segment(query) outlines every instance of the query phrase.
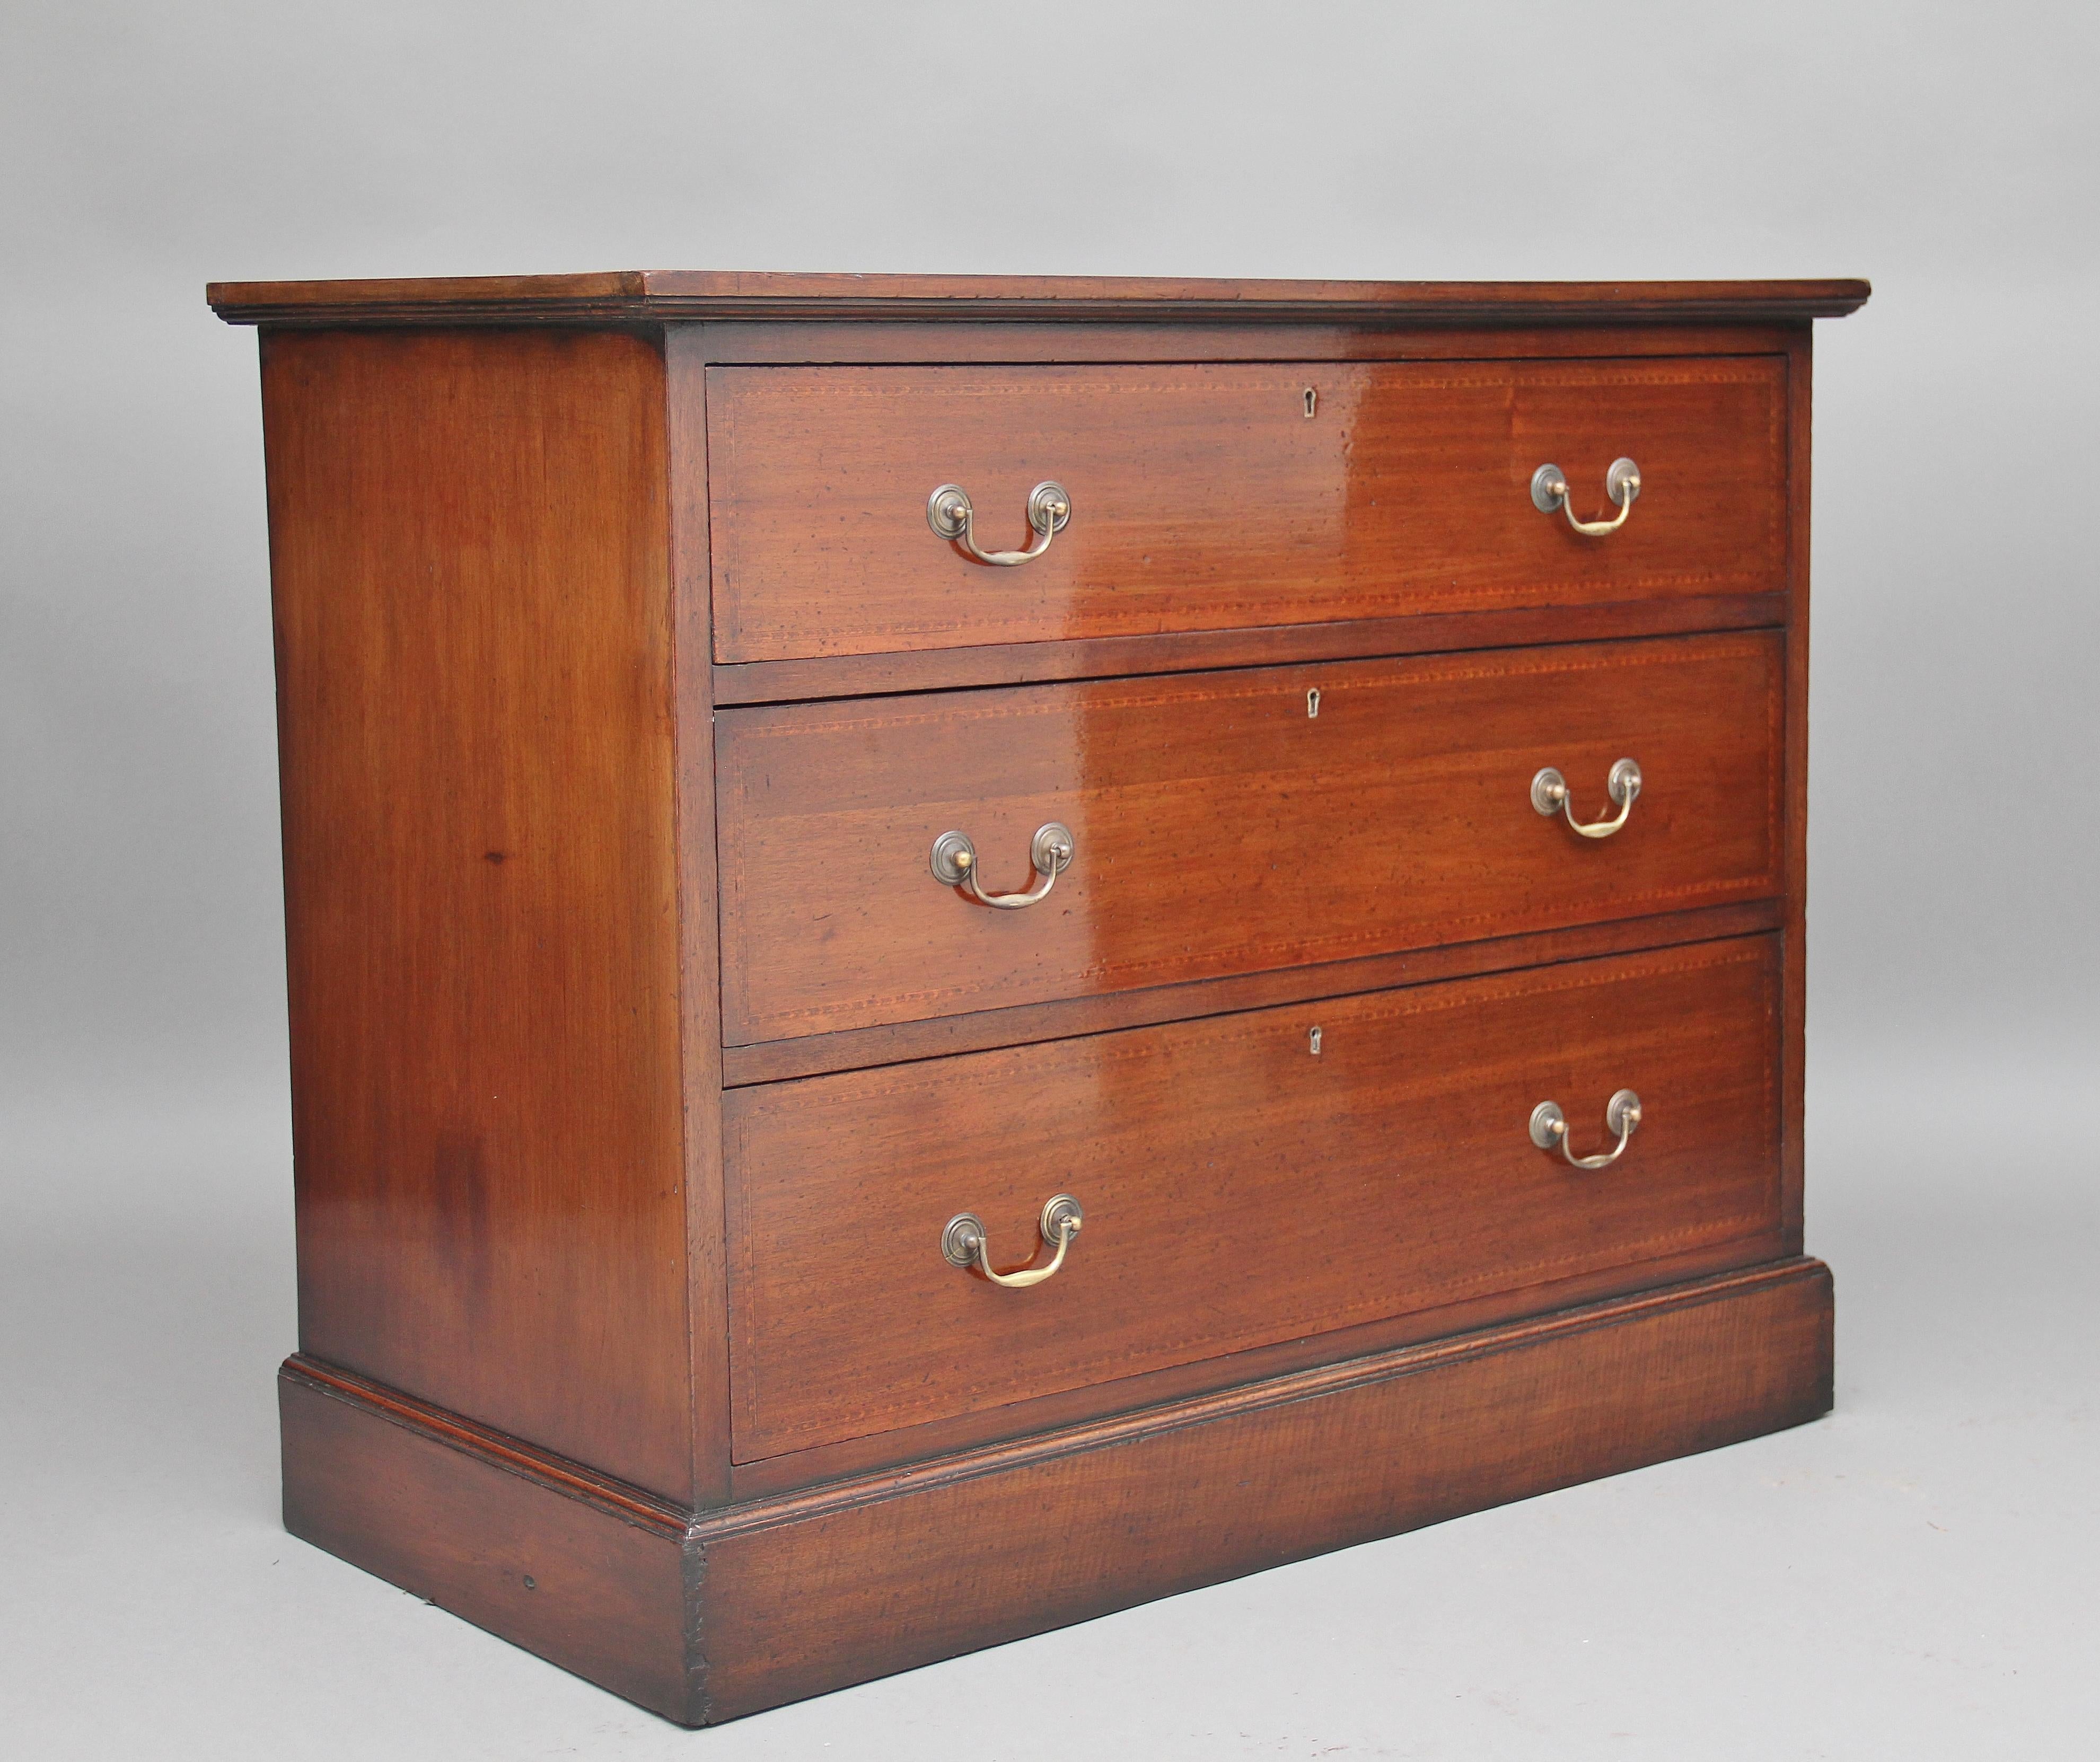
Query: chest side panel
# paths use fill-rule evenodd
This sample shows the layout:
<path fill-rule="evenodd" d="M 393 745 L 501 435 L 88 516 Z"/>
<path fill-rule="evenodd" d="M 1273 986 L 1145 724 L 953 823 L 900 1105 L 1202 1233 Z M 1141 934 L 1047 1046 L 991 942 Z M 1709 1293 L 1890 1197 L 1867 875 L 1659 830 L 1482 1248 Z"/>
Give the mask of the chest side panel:
<path fill-rule="evenodd" d="M 691 1476 L 682 1174 L 663 365 L 650 344 L 611 333 L 302 333 L 265 337 L 265 399 L 280 725 L 302 1350 L 659 1491 L 682 1495 Z"/>

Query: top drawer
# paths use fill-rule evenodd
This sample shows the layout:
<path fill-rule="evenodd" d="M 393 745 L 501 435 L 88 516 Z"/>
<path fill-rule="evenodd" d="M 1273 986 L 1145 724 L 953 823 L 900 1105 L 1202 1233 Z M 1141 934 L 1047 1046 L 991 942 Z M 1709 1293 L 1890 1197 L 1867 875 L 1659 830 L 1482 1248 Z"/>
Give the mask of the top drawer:
<path fill-rule="evenodd" d="M 1048 367 L 713 368 L 706 376 L 717 660 L 738 663 L 1665 597 L 1778 591 L 1785 586 L 1785 362 L 1780 356 L 1626 360 Z M 1071 515 L 1043 555 L 1016 567 L 986 567 L 929 527 L 929 494 L 951 482 L 969 496 L 982 549 L 1019 549 L 1030 538 L 1028 496 L 1046 478 L 1069 492 Z M 1533 504 L 1531 481 L 1542 463 L 1562 467 L 1580 518 L 1609 513 L 1605 475 L 1621 456 L 1639 465 L 1642 491 L 1622 528 L 1589 537 Z"/>

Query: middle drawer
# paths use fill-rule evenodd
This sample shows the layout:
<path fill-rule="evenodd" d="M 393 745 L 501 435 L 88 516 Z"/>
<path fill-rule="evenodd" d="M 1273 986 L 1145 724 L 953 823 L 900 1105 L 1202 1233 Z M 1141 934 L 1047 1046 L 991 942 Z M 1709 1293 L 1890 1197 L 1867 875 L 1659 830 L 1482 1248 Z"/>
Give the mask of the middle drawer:
<path fill-rule="evenodd" d="M 724 1034 L 735 1045 L 1278 968 L 1768 896 L 1779 890 L 1783 652 L 1777 632 L 1748 632 L 1004 689 L 720 712 L 717 746 Z M 1030 854 L 1039 827 L 1068 827 L 1074 853 L 1045 897 L 1021 910 L 991 910 L 933 875 L 929 852 L 945 831 L 968 835 L 988 893 L 1040 887 Z M 1591 825 L 1617 814 L 1607 779 L 1621 757 L 1638 762 L 1642 785 L 1617 833 L 1592 839 L 1534 809 L 1534 778 L 1546 766 L 1564 775 L 1573 816 Z"/>

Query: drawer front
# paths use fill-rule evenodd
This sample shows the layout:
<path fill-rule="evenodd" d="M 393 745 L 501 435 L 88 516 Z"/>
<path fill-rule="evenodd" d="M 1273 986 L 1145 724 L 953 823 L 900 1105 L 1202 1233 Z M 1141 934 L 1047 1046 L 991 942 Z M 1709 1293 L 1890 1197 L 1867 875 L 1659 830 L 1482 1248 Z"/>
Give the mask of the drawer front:
<path fill-rule="evenodd" d="M 733 1045 L 1306 964 L 1776 894 L 1783 655 L 1777 632 L 1760 632 L 1177 676 L 720 712 L 717 725 L 725 1033 Z M 968 835 L 988 892 L 1030 885 L 1032 835 L 1050 822 L 1070 829 L 1076 852 L 1046 898 L 1023 910 L 990 910 L 934 878 L 929 852 L 945 831 Z M 1607 810 L 1607 775 L 1622 755 L 1639 762 L 1644 782 L 1622 830 L 1591 840 L 1533 809 L 1532 781 L 1547 765 L 1564 773 L 1584 820 Z"/>
<path fill-rule="evenodd" d="M 1542 363 L 712 368 L 706 378 L 717 659 L 744 662 L 1784 588 L 1785 363 L 1776 356 Z M 1028 494 L 1045 478 L 1070 491 L 1072 514 L 1042 557 L 1016 567 L 986 567 L 929 528 L 929 494 L 952 481 L 969 496 L 982 548 L 1019 548 L 1029 539 Z M 1639 465 L 1643 490 L 1624 526 L 1606 537 L 1584 536 L 1533 504 L 1529 486 L 1542 463 L 1562 467 L 1580 518 L 1606 513 L 1605 474 L 1621 455 Z"/>
<path fill-rule="evenodd" d="M 1635 1289 L 1645 1260 L 1741 1241 L 1744 1262 L 1771 1253 L 1780 1205 L 1774 1064 L 1779 1026 L 1778 938 L 1764 936 L 741 1090 L 726 1097 L 735 1439 L 741 1461 L 927 1421 L 1318 1333 L 1620 1267 Z M 960 1211 L 980 1216 L 1001 1271 L 1027 1256 L 1045 1200 L 1064 1191 L 1080 1200 L 1085 1222 L 1061 1270 L 1030 1289 L 1001 1289 L 942 1258 L 942 1227 Z M 1639 1093 L 1642 1118 L 1616 1164 L 1583 1172 L 1531 1142 L 1527 1125 L 1538 1102 L 1560 1103 L 1577 1155 L 1605 1148 L 1607 1100 L 1622 1087 Z"/>

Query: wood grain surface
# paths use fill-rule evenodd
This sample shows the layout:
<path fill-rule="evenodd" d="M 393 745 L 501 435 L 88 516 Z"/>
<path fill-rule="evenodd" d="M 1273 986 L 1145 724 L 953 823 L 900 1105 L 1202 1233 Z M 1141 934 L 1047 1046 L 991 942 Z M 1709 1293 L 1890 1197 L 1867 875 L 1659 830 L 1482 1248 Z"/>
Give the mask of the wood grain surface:
<path fill-rule="evenodd" d="M 1777 939 L 1757 937 L 743 1090 L 726 1099 L 735 1451 L 739 1462 L 1617 1266 L 1636 1285 L 1643 1259 L 1768 1233 L 1777 1220 L 1776 1045 L 1780 1001 Z M 1008 1290 L 947 1263 L 938 1248 L 946 1220 L 967 1209 L 984 1219 L 999 1269 L 1048 1262 L 1036 1224 L 1043 1202 L 1064 1190 L 1081 1200 L 1087 1221 L 1062 1269 L 1039 1287 Z M 1642 1126 L 1609 1171 L 1577 1172 L 1526 1135 L 1533 1105 L 1559 1100 L 1579 1155 L 1609 1148 L 1604 1103 L 1628 1086 L 1643 1098 Z"/>
<path fill-rule="evenodd" d="M 1786 451 L 1783 356 L 1655 360 L 711 369 L 707 381 L 717 661 L 735 663 L 1662 597 L 1773 592 L 1784 585 Z M 1026 497 L 1044 478 L 1070 492 L 1072 518 L 1043 556 L 1017 568 L 987 568 L 931 531 L 924 512 L 932 490 L 954 481 L 973 499 L 981 547 L 1020 549 L 1029 540 Z M 1590 538 L 1533 504 L 1529 485 L 1543 462 L 1562 467 L 1581 518 L 1611 515 L 1604 474 L 1621 454 L 1641 465 L 1642 495 L 1624 529 Z"/>
<path fill-rule="evenodd" d="M 1320 962 L 1776 895 L 1783 671 L 1776 636 L 1753 632 L 1393 661 L 1192 675 L 717 713 L 725 1032 L 732 1045 Z M 927 855 L 936 835 L 958 828 L 974 840 L 986 888 L 1017 890 L 1031 879 L 1028 846 L 1036 826 L 1054 819 L 1074 831 L 1077 853 L 1047 901 L 1019 911 L 992 911 L 933 879 Z M 1621 755 L 1639 761 L 1648 782 L 1623 831 L 1592 842 L 1532 810 L 1529 786 L 1540 766 L 1561 769 L 1586 818 L 1604 808 L 1607 772 Z"/>
<path fill-rule="evenodd" d="M 1144 277 L 874 275 L 713 271 L 625 271 L 561 275 L 210 284 L 206 299 L 228 323 L 271 324 L 611 323 L 715 319 L 840 319 L 1258 323 L 1321 321 L 1355 324 L 1800 322 L 1852 311 L 1869 297 L 1868 284 L 1859 280 L 1572 282 L 1386 282 Z"/>
<path fill-rule="evenodd" d="M 903 1469 L 735 1507 L 690 1520 L 632 1509 L 627 1489 L 591 1487 L 567 1468 L 295 1363 L 281 1377 L 287 1526 L 299 1535 L 682 1724 L 706 1725 L 1290 1561 L 1814 1419 L 1831 1404 L 1831 1286 L 1820 1263 L 1795 1259 L 1352 1359 Z"/>
<path fill-rule="evenodd" d="M 708 1520 L 695 1531 L 704 1565 L 699 1596 L 708 1660 L 705 1716 L 712 1721 L 1487 1507 L 1810 1421 L 1831 1406 L 1831 1288 L 1820 1263 L 1797 1262 L 1286 1378 L 1052 1438 Z"/>
<path fill-rule="evenodd" d="M 692 1501 L 701 1507 L 726 1500 L 730 1489 L 726 1270 L 720 1223 L 722 1205 L 718 888 L 715 826 L 712 668 L 708 661 L 710 608 L 704 394 L 692 327 L 666 337 L 664 350 L 673 638 L 676 838 L 678 852 L 678 979 L 686 1236 L 687 1311 L 683 1340 L 690 1368 Z"/>
<path fill-rule="evenodd" d="M 1802 1244 L 1811 320 L 1860 305 L 1864 282 L 1427 284 L 640 273 L 213 286 L 222 316 L 261 327 L 283 806 L 300 1335 L 280 1381 L 288 1528 L 675 1720 L 705 1725 L 1268 1566 L 1814 1417 L 1831 1403 L 1831 1284 Z M 1028 488 L 1049 477 L 1070 491 L 1073 520 L 1041 560 L 989 570 L 927 529 L 933 485 L 962 483 L 987 547 L 1019 546 Z M 1076 857 L 1040 905 L 995 912 L 929 873 L 934 836 L 966 832 L 990 889 L 1026 887 L 1030 835 L 1052 819 L 1073 829 Z M 1035 1220 L 1052 1192 L 1076 1193 L 1088 1222 L 1055 1279 L 1012 1291 L 946 1262 L 942 1226 L 976 1211 L 1001 1268 L 1047 1260 Z M 1639 460 L 1644 490 L 1623 529 L 1588 539 L 1530 503 L 1531 473 L 1555 462 L 1590 516 L 1617 456 Z M 1625 830 L 1592 842 L 1531 808 L 1533 773 L 1555 765 L 1590 819 L 1621 755 L 1645 773 Z M 1579 1152 L 1606 1148 L 1605 1100 L 1624 1086 L 1644 1108 L 1624 1157 L 1584 1173 L 1529 1140 L 1533 1104 L 1560 1102 Z"/>
<path fill-rule="evenodd" d="M 1758 932 L 1776 928 L 1784 916 L 1781 901 L 1767 898 L 1511 936 L 1494 937 L 1189 983 L 1079 997 L 721 1049 L 722 1081 L 732 1087 L 1275 1006 Z"/>
<path fill-rule="evenodd" d="M 1783 1119 L 1781 1148 L 1783 1218 L 1789 1253 L 1802 1253 L 1804 1237 L 1807 977 L 1807 907 L 1810 729 L 1811 529 L 1812 337 L 1806 328 L 1793 341 L 1789 358 L 1789 431 L 1793 452 L 1789 471 L 1789 614 L 1786 629 L 1787 713 L 1785 786 L 1785 1018 L 1781 1045 Z"/>
<path fill-rule="evenodd" d="M 1807 324 L 1784 318 L 1771 322 L 1559 324 L 1546 319 L 1507 322 L 1352 324 L 1333 319 L 1170 321 L 1123 319 L 1079 324 L 1014 320 L 986 323 L 951 316 L 940 319 L 861 318 L 836 321 L 802 319 L 714 321 L 668 328 L 695 331 L 710 363 L 719 365 L 930 364 L 1108 362 L 1472 360 L 1781 354 Z"/>
<path fill-rule="evenodd" d="M 669 1718 L 688 1720 L 694 1694 L 690 1653 L 685 1517 L 672 1511 L 641 1515 L 620 1498 L 595 1498 L 571 1478 L 539 1474 L 520 1453 L 368 1399 L 363 1390 L 313 1377 L 293 1362 L 279 1377 L 285 1528 L 297 1536 Z"/>
<path fill-rule="evenodd" d="M 1447 652 L 1785 626 L 1788 601 L 1782 593 L 1757 593 L 1599 602 L 1593 605 L 1438 614 L 1194 632 L 911 650 L 800 660 L 714 666 L 714 702 L 722 707 L 1037 682 Z"/>
<path fill-rule="evenodd" d="M 690 1495 L 694 1451 L 687 1319 L 664 374 L 656 350 L 623 335 L 540 332 L 394 335 L 333 332 L 265 337 L 264 390 L 279 702 L 302 1349 L 665 1494 Z"/>
<path fill-rule="evenodd" d="M 730 1504 L 744 1504 L 958 1456 L 1074 1425 L 1088 1425 L 1341 1362 L 1502 1327 L 1626 1293 L 1630 1289 L 1652 1290 L 1782 1258 L 1780 1232 L 1776 1227 L 1762 1233 L 1642 1261 L 1637 1280 L 1616 1266 L 1514 1290 L 1489 1291 L 1448 1304 L 1116 1379 L 734 1465 Z"/>

